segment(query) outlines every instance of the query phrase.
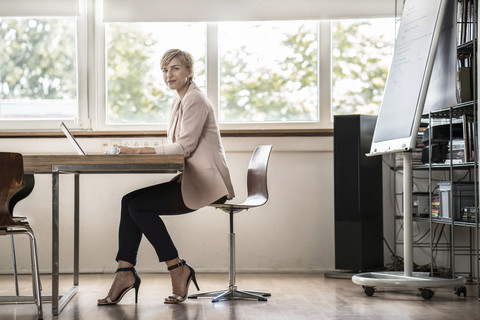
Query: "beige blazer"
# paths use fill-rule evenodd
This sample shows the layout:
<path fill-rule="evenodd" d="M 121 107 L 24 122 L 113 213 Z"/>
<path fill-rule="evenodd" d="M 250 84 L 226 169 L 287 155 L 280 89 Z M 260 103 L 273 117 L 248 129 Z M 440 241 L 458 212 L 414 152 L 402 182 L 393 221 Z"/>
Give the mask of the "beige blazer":
<path fill-rule="evenodd" d="M 225 196 L 229 199 L 234 198 L 234 191 L 232 185 L 218 126 L 212 105 L 208 99 L 199 89 L 195 83 L 191 83 L 183 99 L 176 98 L 172 106 L 167 136 L 169 141 L 168 145 L 154 148 L 157 154 L 185 154 L 185 166 L 181 181 L 182 196 L 187 207 L 195 210 L 205 206 Z"/>

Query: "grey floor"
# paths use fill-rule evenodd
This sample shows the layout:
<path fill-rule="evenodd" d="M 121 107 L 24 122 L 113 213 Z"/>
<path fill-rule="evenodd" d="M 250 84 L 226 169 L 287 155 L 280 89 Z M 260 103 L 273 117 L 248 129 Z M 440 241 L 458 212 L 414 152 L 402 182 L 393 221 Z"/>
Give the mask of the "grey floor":
<path fill-rule="evenodd" d="M 213 303 L 208 299 L 191 299 L 180 305 L 165 305 L 162 299 L 170 293 L 170 282 L 168 274 L 141 274 L 142 282 L 139 293 L 139 302 L 135 306 L 133 289 L 118 305 L 98 307 L 95 299 L 105 297 L 113 278 L 113 274 L 81 274 L 79 291 L 57 317 L 52 317 L 51 303 L 44 303 L 44 319 L 100 320 L 107 319 L 176 319 L 243 319 L 273 319 L 277 320 L 290 319 L 401 319 L 441 320 L 446 319 L 480 319 L 480 302 L 477 297 L 477 286 L 467 285 L 467 297 L 454 295 L 451 288 L 436 288 L 434 297 L 430 300 L 424 300 L 417 290 L 404 290 L 380 288 L 372 297 L 367 297 L 360 286 L 353 284 L 350 279 L 326 277 L 322 274 L 237 274 L 237 282 L 238 288 L 272 292 L 267 302 L 251 301 L 233 301 Z M 36 307 L 32 304 L 1 304 L 0 309 L 0 319 L 5 320 L 9 319 L 22 320 L 36 319 Z M 227 288 L 228 274 L 201 274 L 196 275 L 202 292 Z M 9 295 L 14 294 L 13 280 L 12 276 L 2 275 L 0 279 L 0 295 Z M 30 294 L 31 286 L 30 276 L 21 276 L 21 294 Z M 42 274 L 43 294 L 50 293 L 50 277 Z M 64 275 L 61 280 L 61 292 L 69 287 L 72 280 L 70 276 Z M 196 288 L 192 285 L 190 291 Z"/>

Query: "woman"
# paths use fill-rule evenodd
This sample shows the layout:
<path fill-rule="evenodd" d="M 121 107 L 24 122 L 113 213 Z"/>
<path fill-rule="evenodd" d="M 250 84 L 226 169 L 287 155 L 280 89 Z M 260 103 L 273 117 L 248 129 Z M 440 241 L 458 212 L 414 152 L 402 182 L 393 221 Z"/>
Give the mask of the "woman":
<path fill-rule="evenodd" d="M 98 300 L 98 305 L 117 304 L 129 290 L 135 288 L 136 302 L 140 281 L 135 269 L 137 251 L 143 234 L 155 249 L 160 262 L 165 262 L 170 273 L 173 293 L 163 302 L 173 304 L 182 302 L 187 298 L 189 285 L 192 279 L 199 291 L 194 269 L 183 260 L 181 260 L 164 224 L 159 215 L 176 215 L 191 212 L 214 202 L 233 198 L 234 194 L 217 123 L 211 103 L 192 80 L 194 72 L 193 68 L 194 60 L 189 53 L 175 49 L 166 52 L 161 59 L 161 67 L 166 85 L 171 89 L 177 91 L 178 97 L 172 104 L 169 126 L 167 131 L 168 145 L 154 148 L 150 147 L 135 148 L 119 147 L 121 154 L 146 153 L 155 154 L 183 154 L 185 158 L 184 172 L 171 181 L 137 190 L 125 195 L 122 200 L 121 215 L 119 230 L 119 247 L 116 259 L 118 265 L 114 281 L 106 298 Z"/>

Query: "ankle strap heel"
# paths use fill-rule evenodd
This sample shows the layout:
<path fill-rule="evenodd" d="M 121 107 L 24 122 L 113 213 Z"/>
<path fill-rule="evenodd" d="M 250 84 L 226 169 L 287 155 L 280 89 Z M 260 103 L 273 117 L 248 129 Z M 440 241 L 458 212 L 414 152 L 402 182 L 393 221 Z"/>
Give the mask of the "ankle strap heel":
<path fill-rule="evenodd" d="M 131 271 L 135 273 L 136 271 L 134 267 L 128 267 L 126 268 L 120 268 L 116 269 L 115 273 L 125 271 Z"/>
<path fill-rule="evenodd" d="M 170 271 L 177 268 L 185 266 L 190 270 L 190 274 L 187 279 L 185 287 L 186 287 L 186 295 L 182 296 L 175 294 L 170 295 L 164 302 L 164 303 L 169 304 L 177 304 L 183 302 L 187 299 L 188 295 L 188 291 L 190 283 L 193 281 L 198 291 L 199 290 L 200 290 L 196 279 L 195 270 L 184 260 L 182 259 L 176 264 L 168 267 L 167 269 Z"/>
<path fill-rule="evenodd" d="M 186 265 L 186 261 L 182 259 L 179 263 L 168 267 L 168 269 L 167 267 L 168 271 L 170 271 L 179 267 L 181 267 L 185 265 Z"/>
<path fill-rule="evenodd" d="M 134 267 L 129 267 L 125 268 L 120 268 L 116 269 L 115 273 L 120 272 L 126 271 L 130 271 L 134 273 L 135 280 L 134 284 L 122 290 L 115 299 L 112 299 L 112 297 L 110 297 L 110 292 L 105 299 L 101 299 L 105 301 L 99 301 L 98 300 L 97 305 L 101 306 L 104 305 L 111 305 L 116 304 L 121 301 L 121 300 L 126 293 L 132 289 L 135 289 L 135 303 L 139 302 L 138 301 L 138 293 L 141 280 L 136 271 Z"/>

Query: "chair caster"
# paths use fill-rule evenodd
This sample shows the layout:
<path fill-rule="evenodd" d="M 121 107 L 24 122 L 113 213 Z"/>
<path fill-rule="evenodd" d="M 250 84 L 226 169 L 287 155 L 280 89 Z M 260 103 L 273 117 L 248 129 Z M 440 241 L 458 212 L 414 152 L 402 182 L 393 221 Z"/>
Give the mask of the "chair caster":
<path fill-rule="evenodd" d="M 467 288 L 464 286 L 459 286 L 455 287 L 454 295 L 455 294 L 457 295 L 460 296 L 463 294 L 464 297 L 468 296 L 467 295 Z"/>
<path fill-rule="evenodd" d="M 364 293 L 368 296 L 373 296 L 375 292 L 376 291 L 374 287 L 370 286 L 363 286 Z"/>
<path fill-rule="evenodd" d="M 430 289 L 426 288 L 420 288 L 422 298 L 426 300 L 431 299 L 434 295 L 434 291 Z"/>

